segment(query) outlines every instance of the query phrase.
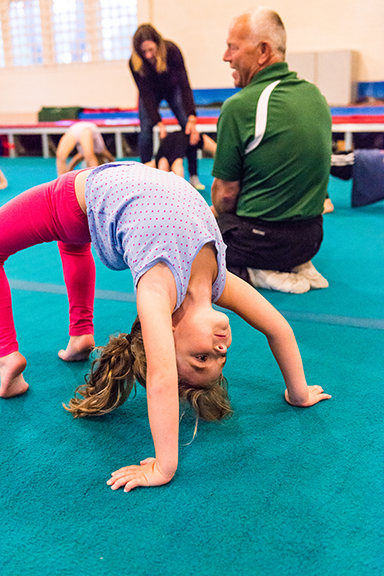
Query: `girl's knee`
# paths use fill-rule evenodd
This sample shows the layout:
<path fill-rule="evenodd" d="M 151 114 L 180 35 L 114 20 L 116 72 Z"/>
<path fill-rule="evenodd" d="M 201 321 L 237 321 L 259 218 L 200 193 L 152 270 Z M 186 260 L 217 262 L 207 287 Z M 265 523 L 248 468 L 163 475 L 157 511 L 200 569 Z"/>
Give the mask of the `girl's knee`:
<path fill-rule="evenodd" d="M 76 255 L 88 255 L 91 251 L 91 243 L 79 244 L 72 244 L 64 243 L 59 241 L 58 244 L 59 250 L 61 254 Z"/>

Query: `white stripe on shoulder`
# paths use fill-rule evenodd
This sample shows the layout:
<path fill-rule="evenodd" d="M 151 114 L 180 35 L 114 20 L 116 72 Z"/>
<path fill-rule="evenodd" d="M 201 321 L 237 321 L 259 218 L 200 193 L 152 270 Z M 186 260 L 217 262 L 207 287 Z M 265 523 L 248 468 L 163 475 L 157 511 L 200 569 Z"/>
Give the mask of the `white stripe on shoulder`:
<path fill-rule="evenodd" d="M 255 132 L 255 136 L 253 141 L 246 147 L 245 154 L 246 154 L 255 149 L 260 143 L 264 135 L 266 129 L 268 108 L 268 104 L 270 96 L 275 87 L 280 83 L 280 80 L 277 80 L 266 87 L 261 94 L 257 106 L 256 113 Z"/>

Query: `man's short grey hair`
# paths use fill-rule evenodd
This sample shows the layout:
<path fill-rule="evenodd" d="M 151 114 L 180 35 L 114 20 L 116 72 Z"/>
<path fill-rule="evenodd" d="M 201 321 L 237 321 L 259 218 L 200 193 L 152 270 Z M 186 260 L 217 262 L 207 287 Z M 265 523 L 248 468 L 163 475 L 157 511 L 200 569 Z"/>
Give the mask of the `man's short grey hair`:
<path fill-rule="evenodd" d="M 250 31 L 250 39 L 256 43 L 262 40 L 269 40 L 273 51 L 281 56 L 285 57 L 286 47 L 286 33 L 284 25 L 278 13 L 269 8 L 264 7 L 260 7 L 253 10 L 245 12 L 234 19 L 235 22 L 241 20 L 245 23 L 248 23 Z"/>

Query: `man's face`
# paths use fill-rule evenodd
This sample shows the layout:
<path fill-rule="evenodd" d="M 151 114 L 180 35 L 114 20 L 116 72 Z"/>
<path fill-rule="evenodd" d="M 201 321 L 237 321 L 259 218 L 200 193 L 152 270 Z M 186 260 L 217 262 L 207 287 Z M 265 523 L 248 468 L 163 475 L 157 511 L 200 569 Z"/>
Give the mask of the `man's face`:
<path fill-rule="evenodd" d="M 227 41 L 227 49 L 224 54 L 223 60 L 230 63 L 230 67 L 234 69 L 233 76 L 235 86 L 242 88 L 248 85 L 254 76 L 260 69 L 258 62 L 258 57 L 260 52 L 259 48 L 260 44 L 255 44 L 249 37 L 249 29 L 247 24 L 238 20 L 229 30 Z"/>

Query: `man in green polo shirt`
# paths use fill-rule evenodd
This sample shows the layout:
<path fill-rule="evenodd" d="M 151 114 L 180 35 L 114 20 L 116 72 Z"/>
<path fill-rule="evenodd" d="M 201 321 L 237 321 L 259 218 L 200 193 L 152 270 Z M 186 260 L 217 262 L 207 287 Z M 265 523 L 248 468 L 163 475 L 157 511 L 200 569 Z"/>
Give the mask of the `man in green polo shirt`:
<path fill-rule="evenodd" d="M 216 156 L 213 169 L 212 204 L 227 247 L 227 264 L 229 269 L 252 282 L 253 286 L 289 292 L 301 293 L 313 288 L 326 288 L 328 281 L 315 269 L 310 260 L 319 250 L 323 236 L 322 214 L 329 176 L 332 140 L 330 111 L 326 101 L 315 85 L 297 77 L 296 73 L 290 71 L 285 61 L 286 37 L 284 26 L 278 14 L 266 8 L 261 8 L 234 18 L 230 27 L 224 61 L 229 62 L 233 70 L 234 85 L 242 89 L 224 103 L 218 123 Z"/>

